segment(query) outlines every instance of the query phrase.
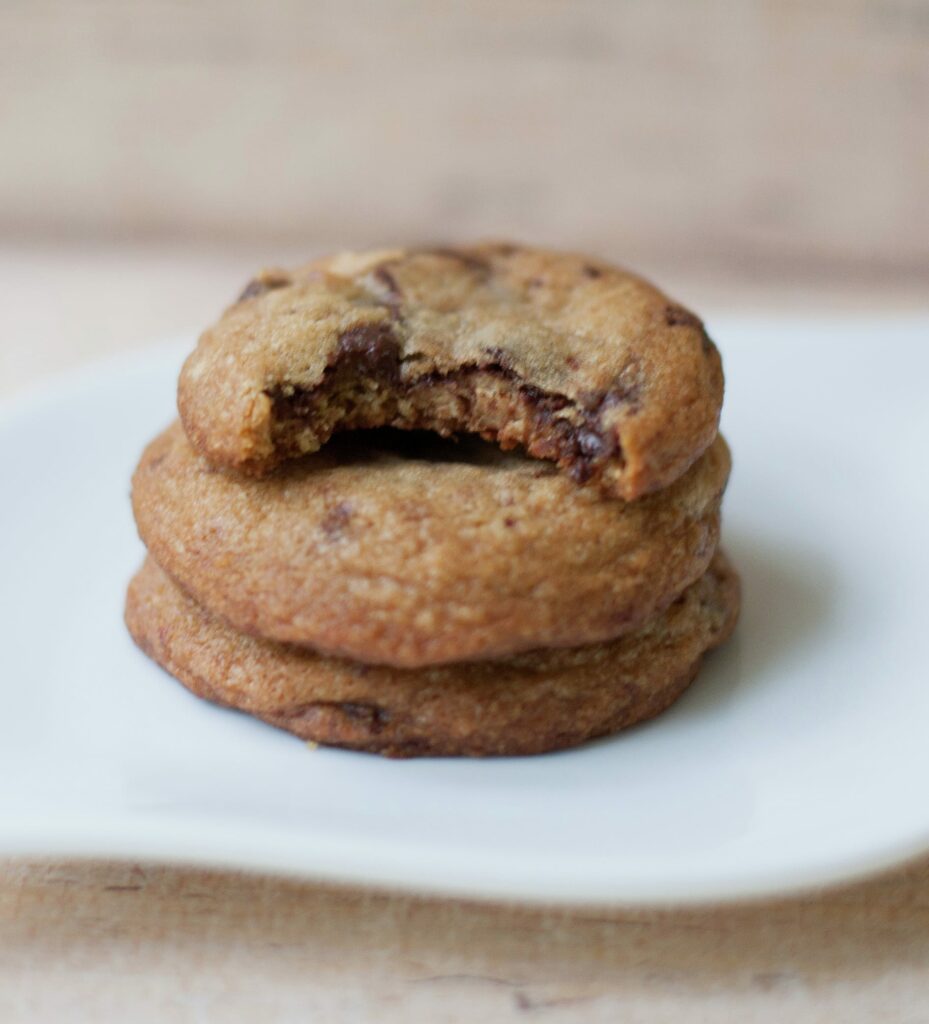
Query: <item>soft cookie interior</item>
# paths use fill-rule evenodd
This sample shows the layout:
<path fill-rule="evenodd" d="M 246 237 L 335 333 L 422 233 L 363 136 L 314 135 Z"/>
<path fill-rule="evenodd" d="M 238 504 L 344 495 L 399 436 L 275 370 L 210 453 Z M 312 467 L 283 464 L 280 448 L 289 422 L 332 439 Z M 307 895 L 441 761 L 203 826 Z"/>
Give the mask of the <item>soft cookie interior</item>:
<path fill-rule="evenodd" d="M 336 431 L 388 426 L 401 429 L 434 431 L 444 436 L 475 433 L 507 450 L 520 447 L 533 457 L 553 461 L 580 483 L 603 478 L 614 479 L 625 466 L 617 427 L 604 423 L 603 413 L 617 405 L 635 401 L 635 385 L 592 397 L 585 405 L 558 393 L 547 393 L 527 382 L 508 366 L 505 352 L 491 353 L 485 362 L 467 364 L 448 372 L 417 373 L 404 364 L 399 345 L 388 328 L 375 325 L 351 329 L 340 338 L 338 350 L 318 385 L 308 388 L 290 383 L 277 384 L 267 392 L 271 405 L 271 439 L 278 459 L 317 451 Z"/>

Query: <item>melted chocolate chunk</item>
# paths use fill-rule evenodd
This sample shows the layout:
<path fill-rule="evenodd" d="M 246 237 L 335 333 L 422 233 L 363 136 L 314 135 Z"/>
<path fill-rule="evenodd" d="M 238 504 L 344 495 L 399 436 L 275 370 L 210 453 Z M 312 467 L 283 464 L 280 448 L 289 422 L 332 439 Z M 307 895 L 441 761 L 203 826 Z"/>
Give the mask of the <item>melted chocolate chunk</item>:
<path fill-rule="evenodd" d="M 490 361 L 484 368 L 490 370 L 499 370 L 506 373 L 511 373 L 511 358 L 509 354 L 501 348 L 494 346 L 486 346 L 483 351 L 488 357 Z"/>
<path fill-rule="evenodd" d="M 702 321 L 694 314 L 682 307 L 674 304 L 669 304 L 665 309 L 665 321 L 668 326 L 686 326 L 696 328 L 702 330 L 703 326 Z"/>
<path fill-rule="evenodd" d="M 603 411 L 609 408 L 622 404 L 633 406 L 637 403 L 640 395 L 640 385 L 634 381 L 617 383 L 605 393 L 598 407 L 599 411 Z"/>
<path fill-rule="evenodd" d="M 383 288 L 388 303 L 393 304 L 399 304 L 402 298 L 402 292 L 394 276 L 386 265 L 381 264 L 373 272 L 373 276 Z"/>
<path fill-rule="evenodd" d="M 547 393 L 535 386 L 527 384 L 520 384 L 520 392 L 529 403 L 535 406 L 546 419 L 550 419 L 554 413 L 570 404 L 569 398 L 563 395 Z"/>
<path fill-rule="evenodd" d="M 267 275 L 262 278 L 256 278 L 250 281 L 238 297 L 237 302 L 240 302 L 265 294 L 270 291 L 285 287 L 291 283 L 289 278 L 283 275 Z"/>
<path fill-rule="evenodd" d="M 612 430 L 605 430 L 601 421 L 603 411 L 619 403 L 634 404 L 639 393 L 634 366 L 619 376 L 609 391 L 588 396 L 576 403 L 563 394 L 549 393 L 523 381 L 509 365 L 508 353 L 491 347 L 485 351 L 492 361 L 464 367 L 445 375 L 434 371 L 406 381 L 401 380 L 399 348 L 389 324 L 370 324 L 353 327 L 341 336 L 337 355 L 326 372 L 323 382 L 314 389 L 290 388 L 269 394 L 274 404 L 273 415 L 278 421 L 311 420 L 319 399 L 337 388 L 340 381 L 373 380 L 400 397 L 433 387 L 445 387 L 461 398 L 464 409 L 470 410 L 476 391 L 475 378 L 482 374 L 500 377 L 512 385 L 514 402 L 521 403 L 532 426 L 524 442 L 530 456 L 562 463 L 579 483 L 589 481 L 609 458 L 623 459 L 619 442 Z M 460 421 L 436 426 L 425 413 L 424 422 L 398 417 L 396 405 L 386 404 L 380 420 L 362 424 L 369 427 L 398 427 L 415 430 L 419 427 L 445 432 L 468 431 L 467 412 Z M 497 441 L 495 430 L 482 430 L 485 440 Z M 437 458 L 437 452 L 429 452 L 427 458 Z M 471 430 L 481 431 L 480 423 Z"/>
<path fill-rule="evenodd" d="M 635 410 L 641 396 L 642 389 L 640 368 L 636 360 L 631 359 L 613 379 L 609 387 L 604 392 L 589 392 L 580 396 L 580 402 L 590 414 L 599 415 L 611 408 L 623 405 Z"/>
<path fill-rule="evenodd" d="M 582 429 L 577 432 L 576 436 L 578 448 L 583 455 L 588 458 L 594 459 L 604 454 L 607 448 L 607 444 L 605 439 L 602 435 L 590 430 Z"/>
<path fill-rule="evenodd" d="M 386 383 L 396 384 L 399 380 L 400 358 L 400 346 L 389 324 L 372 323 L 352 327 L 340 335 L 336 360 L 331 368 L 346 368 L 370 376 Z"/>
<path fill-rule="evenodd" d="M 599 415 L 612 408 L 622 405 L 634 410 L 637 407 L 641 392 L 640 384 L 635 380 L 625 380 L 617 379 L 611 387 L 601 395 L 594 411 Z"/>
<path fill-rule="evenodd" d="M 312 413 L 316 396 L 314 392 L 298 388 L 288 393 L 281 389 L 277 389 L 266 392 L 272 403 L 272 416 L 277 422 L 300 420 L 309 418 Z"/>
<path fill-rule="evenodd" d="M 400 348 L 389 323 L 359 324 L 340 334 L 336 355 L 325 371 L 324 380 L 318 387 L 311 389 L 288 386 L 279 387 L 265 392 L 272 402 L 272 417 L 279 422 L 311 419 L 318 398 L 347 376 L 351 379 L 370 378 L 395 386 L 399 383 L 400 365 Z"/>

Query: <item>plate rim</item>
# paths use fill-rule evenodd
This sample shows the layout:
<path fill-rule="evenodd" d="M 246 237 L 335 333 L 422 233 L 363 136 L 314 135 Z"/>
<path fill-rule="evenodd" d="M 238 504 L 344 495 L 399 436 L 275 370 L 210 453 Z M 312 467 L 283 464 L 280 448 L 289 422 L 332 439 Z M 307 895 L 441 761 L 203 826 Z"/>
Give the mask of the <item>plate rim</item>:
<path fill-rule="evenodd" d="M 444 858 L 445 850 L 431 847 L 428 860 L 416 855 L 415 842 L 365 841 L 365 853 L 359 857 L 353 838 L 320 839 L 305 833 L 299 837 L 265 825 L 252 837 L 240 826 L 213 823 L 197 827 L 178 819 L 140 815 L 80 817 L 81 828 L 61 828 L 62 821 L 72 824 L 72 816 L 27 815 L 5 820 L 0 830 L 0 856 L 94 860 L 142 860 L 170 867 L 223 870 L 312 882 L 489 902 L 511 901 L 529 905 L 661 908 L 722 905 L 793 897 L 863 881 L 916 860 L 929 849 L 929 830 L 908 842 L 889 841 L 852 853 L 839 863 L 833 858 L 784 869 L 754 870 L 698 882 L 683 877 L 632 881 L 587 870 L 579 873 L 576 857 L 569 872 L 527 869 L 526 862 L 509 857 L 489 856 L 475 867 Z M 592 858 L 591 864 L 603 864 L 607 858 Z"/>
<path fill-rule="evenodd" d="M 515 863 L 507 852 L 491 854 L 494 869 L 444 858 L 434 845 L 428 858 L 414 856 L 416 844 L 383 839 L 373 845 L 367 841 L 363 857 L 352 856 L 352 836 L 323 840 L 305 831 L 299 835 L 262 824 L 256 839 L 243 828 L 219 819 L 199 826 L 169 815 L 75 816 L 36 813 L 4 817 L 0 824 L 0 856 L 147 860 L 171 866 L 194 866 L 440 896 L 547 905 L 668 907 L 699 906 L 787 897 L 859 880 L 908 863 L 929 850 L 929 820 L 924 829 L 882 834 L 877 841 L 857 844 L 845 857 L 770 868 L 755 865 L 741 874 L 718 877 L 635 880 L 578 870 L 579 858 L 572 858 L 570 871 L 559 873 L 543 858 L 528 871 L 525 862 Z M 156 344 L 88 361 L 0 399 L 0 431 L 58 401 L 64 395 L 77 396 L 89 386 L 102 387 L 122 376 L 182 358 L 191 337 L 175 334 Z M 777 315 L 738 313 L 715 318 L 728 326 L 756 321 L 862 326 L 862 322 L 908 328 L 929 325 L 929 317 L 918 313 L 889 317 Z"/>

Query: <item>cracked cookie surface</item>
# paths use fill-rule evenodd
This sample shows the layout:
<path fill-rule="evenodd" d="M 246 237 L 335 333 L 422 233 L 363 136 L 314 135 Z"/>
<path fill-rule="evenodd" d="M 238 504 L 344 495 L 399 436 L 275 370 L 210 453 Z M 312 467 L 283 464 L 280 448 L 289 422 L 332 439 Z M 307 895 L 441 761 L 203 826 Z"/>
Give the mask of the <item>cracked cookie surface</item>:
<path fill-rule="evenodd" d="M 181 373 L 177 403 L 187 434 L 198 450 L 219 465 L 261 476 L 286 459 L 318 450 L 336 431 L 383 426 L 480 435 L 506 449 L 520 447 L 533 457 L 554 462 L 575 480 L 628 500 L 667 486 L 693 463 L 714 439 L 724 390 L 720 356 L 696 316 L 635 275 L 588 257 L 508 244 L 490 243 L 466 247 L 343 253 L 291 271 L 267 270 L 248 285 L 240 298 L 202 338 Z"/>
<path fill-rule="evenodd" d="M 192 449 L 177 423 L 146 448 L 133 480 L 133 507 L 142 538 L 158 563 L 203 605 L 245 633 L 306 646 L 358 661 L 408 667 L 498 657 L 539 647 L 570 647 L 607 640 L 629 631 L 658 612 L 707 569 L 718 540 L 720 503 L 731 460 L 722 437 L 671 487 L 629 504 L 592 489 L 578 487 L 554 467 L 470 437 L 457 444 L 428 433 L 383 430 L 342 434 L 313 456 L 288 462 L 268 477 L 253 479 L 217 469 Z"/>
<path fill-rule="evenodd" d="M 501 661 L 453 665 L 412 671 L 369 666 L 323 657 L 300 648 L 257 640 L 237 633 L 182 592 L 150 558 L 129 586 L 125 619 L 136 642 L 153 659 L 200 697 L 243 711 L 310 741 L 395 756 L 452 755 L 529 755 L 572 746 L 652 717 L 667 708 L 693 681 L 705 652 L 723 642 L 735 626 L 740 602 L 739 581 L 723 555 L 717 554 L 709 570 L 668 608 L 638 630 L 611 643 L 571 649 L 532 652 Z"/>

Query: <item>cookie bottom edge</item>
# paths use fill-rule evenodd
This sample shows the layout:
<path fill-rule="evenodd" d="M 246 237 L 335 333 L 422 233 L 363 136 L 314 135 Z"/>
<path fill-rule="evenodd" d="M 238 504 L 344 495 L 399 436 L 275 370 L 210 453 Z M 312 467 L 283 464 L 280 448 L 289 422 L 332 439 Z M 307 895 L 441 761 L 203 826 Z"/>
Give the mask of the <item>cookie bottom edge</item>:
<path fill-rule="evenodd" d="M 740 604 L 740 581 L 724 556 L 718 553 L 711 569 L 649 627 L 616 642 L 568 651 L 545 651 L 504 662 L 444 666 L 440 671 L 374 669 L 238 634 L 187 596 L 149 559 L 129 586 L 124 620 L 137 647 L 194 695 L 223 708 L 237 710 L 310 743 L 397 758 L 527 756 L 573 748 L 655 718 L 672 706 L 698 677 L 705 655 L 726 641 L 736 627 Z M 674 621 L 689 613 L 694 623 Z M 416 713 L 420 695 L 424 709 Z"/>

